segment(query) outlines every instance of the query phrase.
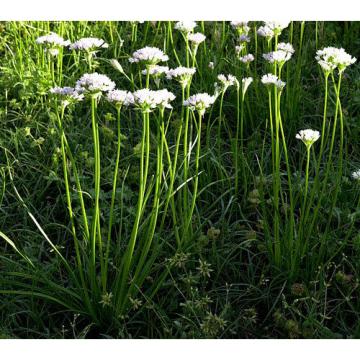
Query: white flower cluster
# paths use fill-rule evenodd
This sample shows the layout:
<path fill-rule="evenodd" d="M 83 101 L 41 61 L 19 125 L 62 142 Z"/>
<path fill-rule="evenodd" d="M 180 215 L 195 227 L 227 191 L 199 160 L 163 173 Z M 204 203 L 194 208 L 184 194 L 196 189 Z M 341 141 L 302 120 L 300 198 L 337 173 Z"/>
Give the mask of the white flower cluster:
<path fill-rule="evenodd" d="M 189 82 L 190 82 L 192 77 L 195 73 L 196 72 L 196 68 L 192 68 L 184 67 L 181 66 L 173 69 L 170 69 L 167 73 L 167 78 L 171 80 L 173 78 L 179 82 L 183 87 L 186 87 Z"/>
<path fill-rule="evenodd" d="M 253 81 L 253 78 L 251 77 L 247 77 L 242 79 L 242 93 L 243 97 L 244 97 L 247 90 L 249 86 Z"/>
<path fill-rule="evenodd" d="M 185 34 L 188 34 L 192 32 L 197 25 L 198 24 L 194 21 L 180 21 L 176 23 L 174 29 L 178 30 Z"/>
<path fill-rule="evenodd" d="M 264 25 L 266 27 L 273 31 L 275 35 L 280 35 L 281 31 L 289 26 L 290 21 L 272 21 L 268 22 L 265 22 Z"/>
<path fill-rule="evenodd" d="M 56 95 L 60 96 L 62 100 L 64 106 L 66 106 L 69 104 L 74 102 L 83 100 L 84 96 L 84 95 L 78 92 L 75 88 L 69 87 L 54 87 L 50 89 L 50 93 Z"/>
<path fill-rule="evenodd" d="M 38 37 L 36 40 L 37 45 L 38 44 L 42 44 L 48 47 L 61 47 L 70 45 L 70 41 L 68 40 L 65 41 L 62 37 L 55 33 L 50 33 L 50 34 Z"/>
<path fill-rule="evenodd" d="M 165 55 L 163 51 L 155 47 L 148 47 L 148 46 L 134 52 L 132 56 L 132 57 L 129 58 L 129 62 L 132 63 L 136 63 L 143 62 L 148 65 L 155 65 L 160 62 L 167 61 L 169 60 L 169 56 Z"/>
<path fill-rule="evenodd" d="M 193 33 L 188 35 L 188 40 L 196 46 L 197 46 L 204 41 L 205 41 L 206 37 L 204 34 L 200 33 Z"/>
<path fill-rule="evenodd" d="M 250 40 L 250 36 L 246 34 L 241 34 L 239 37 L 239 42 L 241 43 L 248 42 L 249 44 Z"/>
<path fill-rule="evenodd" d="M 106 97 L 109 102 L 114 104 L 117 107 L 119 107 L 123 105 L 128 106 L 130 103 L 132 98 L 132 94 L 127 91 L 123 90 L 119 90 L 115 89 L 108 92 Z"/>
<path fill-rule="evenodd" d="M 90 74 L 86 73 L 76 82 L 76 86 L 75 88 L 78 92 L 92 95 L 113 90 L 115 87 L 115 83 L 109 79 L 106 75 L 95 73 Z"/>
<path fill-rule="evenodd" d="M 293 44 L 288 43 L 280 42 L 277 47 L 277 50 L 281 50 L 286 52 L 289 53 L 294 54 L 295 52 L 295 50 L 293 46 L 291 45 Z"/>
<path fill-rule="evenodd" d="M 189 97 L 188 99 L 184 101 L 183 105 L 188 107 L 192 110 L 194 110 L 198 111 L 200 115 L 204 115 L 205 111 L 209 107 L 215 102 L 216 98 L 215 96 L 212 96 L 207 93 L 199 93 Z"/>
<path fill-rule="evenodd" d="M 129 98 L 129 103 L 133 105 L 134 107 L 139 109 L 145 112 L 150 112 L 154 109 L 158 107 L 163 109 L 166 108 L 173 108 L 169 103 L 175 99 L 175 95 L 166 89 L 156 91 L 148 89 L 142 89 L 134 92 Z"/>
<path fill-rule="evenodd" d="M 248 64 L 253 61 L 254 61 L 254 56 L 251 54 L 247 54 L 241 57 L 239 57 L 239 59 L 242 63 L 247 64 Z"/>
<path fill-rule="evenodd" d="M 239 32 L 239 34 L 248 34 L 250 28 L 247 21 L 231 21 L 231 23 L 230 23 L 233 28 Z"/>
<path fill-rule="evenodd" d="M 264 59 L 270 62 L 271 63 L 276 63 L 283 64 L 287 61 L 292 57 L 292 54 L 293 53 L 282 50 L 277 50 L 272 52 L 263 54 Z"/>
<path fill-rule="evenodd" d="M 360 181 L 360 168 L 359 170 L 352 172 L 352 178 L 355 180 Z"/>
<path fill-rule="evenodd" d="M 78 40 L 68 47 L 72 50 L 76 50 L 93 51 L 100 48 L 108 48 L 109 45 L 103 40 L 98 38 L 89 37 L 87 38 L 82 38 Z"/>
<path fill-rule="evenodd" d="M 226 89 L 230 86 L 234 86 L 239 84 L 238 81 L 235 76 L 231 75 L 232 74 L 227 75 L 227 76 L 223 74 L 219 74 L 217 77 L 218 81 L 219 79 L 221 91 L 226 91 Z"/>
<path fill-rule="evenodd" d="M 270 74 L 263 75 L 261 79 L 261 82 L 265 85 L 267 86 L 274 85 L 280 90 L 281 90 L 285 87 L 286 83 L 279 79 L 276 75 L 269 73 Z"/>
<path fill-rule="evenodd" d="M 345 52 L 344 48 L 326 47 L 325 48 L 316 52 L 316 59 L 324 71 L 329 73 L 333 71 L 336 67 L 340 73 L 344 71 L 346 67 L 356 62 L 356 58 Z"/>
<path fill-rule="evenodd" d="M 310 146 L 320 138 L 320 134 L 319 131 L 310 129 L 306 129 L 304 130 L 300 130 L 298 134 L 296 134 L 296 139 L 300 139 L 306 146 Z"/>
<path fill-rule="evenodd" d="M 267 38 L 269 40 L 274 36 L 274 32 L 270 27 L 266 26 L 260 26 L 257 31 L 257 34 L 260 36 Z"/>
<path fill-rule="evenodd" d="M 151 67 L 150 66 L 149 70 L 146 69 L 142 70 L 142 74 L 145 75 L 146 75 L 148 71 L 150 75 L 155 77 L 159 76 L 163 74 L 168 74 L 166 73 L 170 70 L 169 69 L 167 66 L 163 66 L 155 65 Z"/>

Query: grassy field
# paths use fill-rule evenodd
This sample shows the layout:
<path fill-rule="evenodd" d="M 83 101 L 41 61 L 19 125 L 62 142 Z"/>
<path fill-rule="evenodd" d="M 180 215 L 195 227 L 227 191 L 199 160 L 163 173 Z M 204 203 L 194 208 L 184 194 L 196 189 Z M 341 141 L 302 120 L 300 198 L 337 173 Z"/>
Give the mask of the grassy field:
<path fill-rule="evenodd" d="M 0 338 L 360 338 L 360 233 L 360 141 L 360 68 L 356 60 L 360 55 L 360 22 L 292 22 L 288 23 L 238 22 L 2 22 L 0 31 Z"/>

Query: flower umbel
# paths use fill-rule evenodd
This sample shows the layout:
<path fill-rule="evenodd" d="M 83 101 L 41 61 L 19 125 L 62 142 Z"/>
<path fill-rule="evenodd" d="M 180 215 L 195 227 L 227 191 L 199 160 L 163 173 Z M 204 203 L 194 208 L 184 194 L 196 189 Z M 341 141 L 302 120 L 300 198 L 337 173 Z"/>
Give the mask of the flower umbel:
<path fill-rule="evenodd" d="M 164 62 L 169 60 L 168 56 L 161 50 L 155 47 L 148 47 L 148 46 L 134 52 L 130 58 L 129 57 L 129 62 L 132 63 L 137 63 L 142 62 L 149 66 L 158 64 L 160 62 Z"/>
<path fill-rule="evenodd" d="M 80 93 L 84 93 L 86 95 L 98 95 L 103 92 L 112 91 L 115 87 L 115 83 L 109 79 L 106 75 L 95 73 L 90 74 L 86 73 L 77 81 L 75 89 Z"/>
<path fill-rule="evenodd" d="M 349 54 L 342 48 L 329 47 L 325 47 L 325 48 L 316 52 L 316 59 L 321 67 L 325 73 L 331 73 L 336 67 L 338 70 L 340 74 L 350 65 L 355 63 L 357 59 Z"/>
<path fill-rule="evenodd" d="M 188 106 L 191 110 L 195 110 L 199 112 L 202 115 L 204 115 L 207 108 L 211 106 L 215 101 L 216 100 L 215 96 L 211 96 L 207 93 L 200 93 L 191 96 L 186 100 L 184 102 L 184 106 Z"/>
<path fill-rule="evenodd" d="M 300 130 L 298 134 L 296 134 L 296 139 L 300 139 L 308 148 L 320 138 L 320 134 L 319 131 L 310 129 L 306 129 L 304 130 Z"/>
<path fill-rule="evenodd" d="M 191 80 L 193 75 L 195 74 L 196 70 L 195 68 L 190 68 L 179 66 L 181 67 L 173 68 L 175 69 L 170 69 L 167 73 L 167 77 L 168 79 L 172 79 L 174 78 L 176 80 L 185 88 Z"/>
<path fill-rule="evenodd" d="M 82 38 L 78 40 L 68 47 L 72 50 L 80 50 L 92 52 L 97 50 L 101 48 L 108 48 L 109 45 L 102 39 L 89 37 L 90 38 Z"/>
<path fill-rule="evenodd" d="M 194 21 L 180 21 L 176 23 L 174 29 L 178 30 L 186 35 L 187 35 L 192 32 L 197 25 L 198 24 Z"/>
<path fill-rule="evenodd" d="M 120 90 L 115 89 L 108 92 L 106 98 L 109 102 L 115 105 L 115 107 L 120 107 L 123 105 L 127 106 L 128 105 L 130 104 L 130 101 L 132 97 L 130 93 L 128 91 Z"/>

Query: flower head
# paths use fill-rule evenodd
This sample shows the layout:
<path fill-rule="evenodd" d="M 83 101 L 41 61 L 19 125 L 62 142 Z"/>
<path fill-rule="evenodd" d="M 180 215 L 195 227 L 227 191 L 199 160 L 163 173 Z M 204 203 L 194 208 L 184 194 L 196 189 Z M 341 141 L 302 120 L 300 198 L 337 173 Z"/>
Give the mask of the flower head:
<path fill-rule="evenodd" d="M 148 47 L 148 46 L 134 52 L 132 56 L 132 57 L 129 58 L 129 62 L 132 63 L 136 63 L 143 62 L 147 65 L 155 65 L 160 62 L 167 61 L 169 59 L 167 55 L 165 55 L 163 51 L 155 47 Z"/>
<path fill-rule="evenodd" d="M 288 43 L 280 42 L 277 47 L 277 50 L 279 50 L 292 54 L 294 54 L 295 51 L 293 46 L 291 45 L 293 44 Z"/>
<path fill-rule="evenodd" d="M 220 89 L 219 87 L 220 92 L 225 92 L 229 86 L 234 86 L 239 84 L 238 81 L 235 76 L 228 74 L 227 76 L 223 74 L 219 74 L 217 77 L 217 78 L 220 83 Z"/>
<path fill-rule="evenodd" d="M 248 64 L 253 61 L 254 61 L 254 56 L 251 54 L 246 54 L 246 55 L 239 57 L 239 59 L 242 63 L 247 64 Z"/>
<path fill-rule="evenodd" d="M 360 168 L 359 170 L 352 172 L 352 178 L 355 180 L 360 181 Z"/>
<path fill-rule="evenodd" d="M 155 96 L 157 103 L 161 110 L 166 108 L 171 109 L 172 107 L 170 103 L 172 101 L 176 98 L 174 94 L 166 89 L 162 89 L 155 92 Z"/>
<path fill-rule="evenodd" d="M 78 92 L 83 93 L 87 95 L 98 95 L 103 92 L 112 91 L 115 87 L 115 83 L 109 79 L 106 75 L 95 73 L 90 74 L 86 73 L 76 82 L 76 86 L 75 88 Z"/>
<path fill-rule="evenodd" d="M 310 129 L 306 129 L 304 130 L 300 130 L 298 134 L 296 134 L 296 139 L 300 139 L 307 147 L 309 147 L 320 138 L 320 134 L 319 131 L 314 130 Z"/>
<path fill-rule="evenodd" d="M 283 64 L 291 58 L 292 54 L 292 53 L 287 51 L 281 50 L 277 50 L 272 52 L 263 54 L 264 59 L 270 62 L 271 63 L 277 63 L 281 65 Z"/>
<path fill-rule="evenodd" d="M 230 23 L 234 30 L 235 29 L 239 34 L 248 34 L 250 28 L 247 21 L 231 21 L 231 23 Z"/>
<path fill-rule="evenodd" d="M 188 35 L 188 40 L 195 46 L 197 46 L 204 41 L 205 41 L 206 37 L 204 34 L 200 33 L 193 33 Z"/>
<path fill-rule="evenodd" d="M 273 35 L 274 37 L 274 32 L 270 27 L 266 26 L 260 26 L 257 31 L 257 34 L 260 36 L 264 37 L 268 40 L 272 39 Z"/>
<path fill-rule="evenodd" d="M 82 38 L 78 40 L 68 47 L 72 50 L 80 50 L 93 52 L 94 51 L 101 48 L 108 48 L 109 45 L 103 40 L 98 38 L 88 37 L 90 38 Z"/>
<path fill-rule="evenodd" d="M 239 42 L 241 43 L 250 42 L 250 37 L 246 34 L 241 34 L 239 37 Z"/>
<path fill-rule="evenodd" d="M 62 101 L 62 105 L 65 106 L 83 100 L 84 96 L 85 95 L 81 94 L 73 88 L 71 87 L 54 87 L 50 89 L 50 93 L 56 95 L 60 97 Z"/>
<path fill-rule="evenodd" d="M 271 22 L 266 22 L 265 21 L 264 26 L 270 29 L 274 32 L 274 35 L 280 35 L 283 29 L 284 29 L 289 26 L 289 21 L 269 21 Z"/>
<path fill-rule="evenodd" d="M 174 29 L 178 30 L 186 35 L 192 32 L 197 25 L 198 24 L 194 21 L 180 21 L 176 23 Z"/>
<path fill-rule="evenodd" d="M 182 86 L 182 87 L 186 87 L 191 80 L 193 75 L 195 74 L 196 70 L 195 68 L 190 68 L 179 66 L 181 67 L 173 68 L 175 69 L 170 69 L 167 73 L 167 78 L 169 79 L 173 79 L 173 78 L 179 82 Z"/>
<path fill-rule="evenodd" d="M 108 92 L 106 98 L 109 102 L 113 104 L 117 107 L 121 107 L 123 105 L 128 106 L 130 103 L 131 98 L 132 100 L 132 95 L 128 91 L 120 90 L 115 89 Z"/>
<path fill-rule="evenodd" d="M 280 80 L 276 75 L 269 73 L 270 74 L 263 75 L 261 79 L 261 82 L 266 86 L 268 86 L 275 85 L 280 91 L 285 87 L 286 83 Z"/>
<path fill-rule="evenodd" d="M 349 54 L 342 48 L 329 47 L 325 47 L 325 48 L 316 52 L 316 57 L 315 57 L 319 64 L 321 66 L 325 73 L 331 73 L 336 67 L 341 74 L 349 65 L 350 65 L 355 63 L 357 59 Z"/>
<path fill-rule="evenodd" d="M 145 75 L 149 72 L 149 75 L 156 77 L 161 76 L 159 75 L 166 74 L 169 70 L 170 69 L 166 66 L 163 66 L 155 65 L 151 67 L 150 66 L 149 70 L 146 69 L 142 70 L 142 74 Z"/>
<path fill-rule="evenodd" d="M 55 33 L 50 33 L 50 34 L 38 37 L 36 40 L 36 43 L 39 44 L 45 45 L 47 47 L 51 48 L 55 47 L 59 47 L 68 46 L 70 43 L 69 39 L 65 41 L 62 37 Z"/>
<path fill-rule="evenodd" d="M 184 101 L 184 106 L 188 106 L 191 110 L 195 110 L 199 112 L 200 115 L 204 115 L 205 112 L 207 108 L 211 106 L 215 101 L 216 100 L 215 96 L 211 96 L 207 93 L 201 93 L 194 95 L 190 96 L 187 100 Z"/>
<path fill-rule="evenodd" d="M 154 109 L 158 107 L 162 109 L 167 108 L 171 108 L 170 102 L 175 99 L 174 94 L 170 92 L 166 89 L 155 91 L 148 89 L 142 89 L 134 92 L 130 98 L 129 96 L 129 101 L 134 107 L 139 109 L 144 112 L 150 112 Z"/>

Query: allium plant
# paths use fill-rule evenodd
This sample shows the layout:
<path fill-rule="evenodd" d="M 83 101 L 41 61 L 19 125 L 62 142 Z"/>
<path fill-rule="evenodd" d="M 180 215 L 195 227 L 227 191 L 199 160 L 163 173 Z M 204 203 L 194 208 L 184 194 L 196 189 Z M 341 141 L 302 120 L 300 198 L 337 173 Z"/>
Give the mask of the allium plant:
<path fill-rule="evenodd" d="M 237 82 L 237 115 L 236 132 L 234 144 L 234 155 L 235 187 L 235 195 L 238 196 L 239 192 L 239 157 L 238 153 L 239 143 L 239 135 L 240 137 L 240 149 L 241 157 L 242 173 L 244 192 L 246 197 L 247 191 L 247 178 L 245 173 L 245 169 L 244 138 L 244 114 L 245 96 L 249 86 L 253 81 L 253 77 L 249 77 L 241 79 L 241 88 L 239 82 Z"/>
<path fill-rule="evenodd" d="M 184 101 L 183 105 L 189 108 L 192 112 L 196 112 L 198 116 L 197 123 L 195 115 L 194 118 L 197 133 L 196 138 L 196 144 L 195 165 L 195 169 L 194 178 L 195 176 L 194 187 L 192 193 L 192 200 L 188 209 L 187 206 L 187 199 L 184 206 L 186 206 L 185 211 L 186 217 L 184 233 L 184 239 L 187 239 L 189 235 L 189 230 L 191 236 L 191 223 L 195 207 L 196 201 L 198 195 L 199 171 L 199 164 L 201 144 L 202 123 L 202 119 L 207 109 L 215 102 L 216 98 L 215 96 L 212 96 L 207 93 L 199 93 L 189 97 L 188 99 Z M 189 163 L 186 163 L 187 168 Z"/>
<path fill-rule="evenodd" d="M 36 43 L 43 46 L 48 59 L 48 66 L 49 66 L 48 70 L 50 74 L 52 80 L 54 84 L 56 83 L 61 84 L 62 76 L 63 49 L 70 44 L 70 40 L 64 40 L 62 37 L 55 33 L 50 33 L 50 34 L 38 37 L 36 40 Z M 55 58 L 56 58 L 58 77 L 56 82 L 55 76 Z"/>
<path fill-rule="evenodd" d="M 345 52 L 343 48 L 327 47 L 321 50 L 318 50 L 315 57 L 323 73 L 325 81 L 325 92 L 323 113 L 322 126 L 322 135 L 328 132 L 331 134 L 329 148 L 325 165 L 325 169 L 323 179 L 320 179 L 320 165 L 324 159 L 325 148 L 326 148 L 325 136 L 321 137 L 320 149 L 317 161 L 316 173 L 314 181 L 314 185 L 310 195 L 305 215 L 304 224 L 305 230 L 303 235 L 305 243 L 309 244 L 311 235 L 317 220 L 320 208 L 323 203 L 327 184 L 331 171 L 331 166 L 333 163 L 333 153 L 336 140 L 336 136 L 339 118 L 340 128 L 338 162 L 336 178 L 336 188 L 332 195 L 332 202 L 330 212 L 332 212 L 336 204 L 338 194 L 340 190 L 343 168 L 344 134 L 344 125 L 343 114 L 340 97 L 341 82 L 343 74 L 347 67 L 355 63 L 357 59 Z M 327 121 L 327 107 L 329 95 L 329 78 L 331 79 L 336 98 L 335 103 L 335 107 L 334 118 L 330 129 L 326 129 Z M 318 254 L 318 259 L 317 263 L 323 259 L 326 247 L 325 236 L 321 238 Z M 318 198 L 317 203 L 310 218 L 310 213 L 312 209 L 316 194 L 321 194 Z M 327 223 L 326 232 L 330 225 L 330 219 Z M 334 79 L 337 71 L 338 79 Z"/>

